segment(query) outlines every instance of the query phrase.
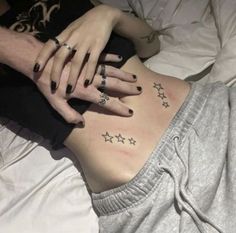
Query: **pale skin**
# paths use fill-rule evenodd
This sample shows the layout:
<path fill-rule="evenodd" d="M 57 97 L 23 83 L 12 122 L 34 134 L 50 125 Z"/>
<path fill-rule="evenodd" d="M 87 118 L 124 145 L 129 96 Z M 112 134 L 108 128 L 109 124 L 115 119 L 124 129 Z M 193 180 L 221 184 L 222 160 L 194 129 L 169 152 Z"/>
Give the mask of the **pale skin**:
<path fill-rule="evenodd" d="M 84 128 L 75 128 L 67 138 L 64 143 L 78 158 L 82 166 L 87 181 L 89 186 L 93 192 L 99 192 L 116 187 L 130 181 L 134 177 L 144 164 L 153 149 L 168 126 L 171 120 L 182 104 L 190 89 L 189 84 L 174 78 L 154 73 L 147 69 L 135 55 L 128 60 L 122 69 L 129 73 L 137 75 L 139 81 L 135 85 L 142 86 L 143 90 L 142 94 L 137 96 L 128 96 L 120 98 L 109 99 L 104 106 L 113 106 L 114 101 L 120 101 L 122 105 L 134 110 L 134 114 L 131 118 L 126 118 L 114 115 L 100 107 L 93 104 L 83 116 L 86 123 Z M 154 46 L 155 42 L 150 45 L 144 40 L 139 38 L 145 37 L 146 33 L 137 36 L 137 41 L 142 41 L 141 45 L 136 47 L 140 49 L 139 56 L 142 51 L 147 51 L 150 46 Z M 69 81 L 69 76 L 62 73 L 61 83 L 64 84 L 64 88 L 56 90 L 62 93 L 65 89 L 65 84 Z M 52 66 L 49 60 L 45 68 L 49 74 Z M 50 88 L 48 75 L 45 75 L 45 81 L 46 85 Z M 124 30 L 124 34 L 127 33 L 127 37 L 132 39 L 133 35 L 129 35 L 129 30 Z M 38 47 L 33 50 L 35 55 L 35 51 L 39 51 L 42 47 Z M 68 74 L 69 67 L 64 72 Z M 22 67 L 16 67 L 21 71 Z M 133 27 L 134 29 L 136 19 L 135 19 Z M 145 43 L 148 49 L 145 50 Z M 157 45 L 156 52 L 159 49 Z M 151 28 L 147 27 L 148 31 Z M 32 73 L 27 76 L 32 76 Z M 123 30 L 121 26 L 120 30 Z"/>
<path fill-rule="evenodd" d="M 64 143 L 76 156 L 82 165 L 83 171 L 89 186 L 92 191 L 98 193 L 119 186 L 128 182 L 135 177 L 138 172 L 143 166 L 152 151 L 169 125 L 172 119 L 184 101 L 190 89 L 189 84 L 174 78 L 155 73 L 147 69 L 141 62 L 136 55 L 127 61 L 122 70 L 133 73 L 138 77 L 138 85 L 143 87 L 142 95 L 136 96 L 129 96 L 119 98 L 121 102 L 125 104 L 134 110 L 134 115 L 129 118 L 124 118 L 110 113 L 93 104 L 83 115 L 86 123 L 84 128 L 75 128 L 67 138 Z M 138 55 L 144 57 L 153 55 L 153 51 L 159 51 L 159 41 L 155 40 L 149 41 L 147 36 L 154 32 L 148 26 L 138 20 L 119 12 L 118 22 L 112 26 L 123 35 L 130 39 L 135 43 Z M 104 8 L 97 8 L 92 13 L 100 14 L 102 12 L 103 17 L 89 21 L 91 26 L 92 22 L 100 23 L 101 26 L 104 19 Z M 117 11 L 112 9 L 109 13 L 110 6 L 101 6 L 106 8 L 106 13 L 111 17 L 117 18 Z M 46 53 L 45 58 L 50 57 L 51 50 L 47 50 L 47 44 L 39 55 Z M 94 14 L 87 14 L 88 17 L 94 18 Z M 107 99 L 105 105 L 110 103 L 111 99 Z M 107 40 L 107 35 L 100 37 Z M 109 34 L 111 30 L 104 30 Z M 82 29 L 77 25 L 77 30 Z M 143 25 L 143 30 L 139 30 Z M 71 37 L 74 37 L 72 32 Z"/>
<path fill-rule="evenodd" d="M 87 181 L 92 191 L 98 193 L 113 188 L 117 187 L 130 181 L 138 172 L 143 166 L 152 151 L 169 125 L 171 120 L 174 116 L 184 101 L 190 89 L 189 84 L 176 78 L 154 73 L 146 68 L 137 57 L 131 57 L 122 69 L 131 72 L 135 72 L 139 78 L 138 83 L 143 86 L 143 91 L 141 95 L 121 98 L 120 100 L 134 110 L 134 115 L 130 118 L 125 118 L 109 114 L 93 105 L 89 109 L 84 115 L 86 123 L 85 128 L 74 128 L 69 136 L 64 143 L 78 158 L 82 166 Z"/>
<path fill-rule="evenodd" d="M 79 81 L 74 89 L 73 93 L 66 94 L 67 77 L 70 73 L 71 61 L 65 66 L 60 78 L 63 84 L 58 87 L 57 92 L 52 92 L 50 89 L 50 77 L 55 57 L 50 58 L 42 71 L 37 73 L 32 72 L 32 68 L 39 52 L 43 48 L 43 44 L 39 42 L 31 35 L 24 33 L 17 33 L 7 29 L 0 27 L 0 63 L 6 64 L 14 69 L 19 71 L 35 83 L 51 105 L 67 122 L 83 125 L 84 121 L 83 116 L 70 107 L 67 101 L 72 98 L 78 98 L 90 101 L 97 104 L 100 98 L 100 93 L 97 89 L 101 81 L 101 77 L 98 75 L 101 69 L 98 65 L 97 73 L 94 77 L 94 82 L 86 89 L 83 84 L 85 79 L 85 71 L 87 67 L 87 63 L 86 62 L 79 76 Z M 136 95 L 141 93 L 141 91 L 137 89 L 136 80 L 131 73 L 124 72 L 112 66 L 106 66 L 107 82 L 107 90 L 118 90 L 121 94 L 132 95 Z M 114 99 L 113 104 L 103 106 L 107 109 L 119 115 L 126 117 L 132 116 L 132 113 L 129 108 L 119 101 L 119 99 Z M 115 62 L 120 61 L 119 55 L 109 54 L 104 54 L 103 59 L 106 61 L 111 61 Z M 4 13 L 11 8 L 5 0 L 0 0 L 0 15 L 4 14 Z"/>

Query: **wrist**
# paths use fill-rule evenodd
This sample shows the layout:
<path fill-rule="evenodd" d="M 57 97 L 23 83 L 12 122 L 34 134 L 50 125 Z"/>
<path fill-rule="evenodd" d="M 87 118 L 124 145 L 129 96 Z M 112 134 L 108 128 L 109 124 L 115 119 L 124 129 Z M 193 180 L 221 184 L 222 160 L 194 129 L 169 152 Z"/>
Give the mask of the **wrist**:
<path fill-rule="evenodd" d="M 3 63 L 20 72 L 27 76 L 29 78 L 33 80 L 33 66 L 37 55 L 42 47 L 42 44 L 38 41 L 32 36 L 24 33 L 19 33 L 5 29 L 1 28 L 0 51 L 0 63 Z"/>

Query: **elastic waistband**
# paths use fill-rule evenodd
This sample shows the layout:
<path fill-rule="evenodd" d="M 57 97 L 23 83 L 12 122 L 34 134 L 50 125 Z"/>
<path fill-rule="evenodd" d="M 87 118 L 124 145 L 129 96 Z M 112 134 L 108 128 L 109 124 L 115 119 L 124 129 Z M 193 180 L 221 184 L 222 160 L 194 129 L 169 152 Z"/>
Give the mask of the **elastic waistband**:
<path fill-rule="evenodd" d="M 159 167 L 159 165 L 163 159 L 171 160 L 175 152 L 173 141 L 174 137 L 178 136 L 180 142 L 182 141 L 187 132 L 191 127 L 204 107 L 208 97 L 212 90 L 224 84 L 218 83 L 202 86 L 201 84 L 193 83 L 190 92 L 179 110 L 176 114 L 162 138 L 149 157 L 149 158 L 137 175 L 129 182 L 117 188 L 97 194 L 92 194 L 93 202 L 94 206 L 100 215 L 108 215 L 115 214 L 135 205 L 136 204 L 142 202 L 158 185 L 161 179 L 162 171 Z"/>

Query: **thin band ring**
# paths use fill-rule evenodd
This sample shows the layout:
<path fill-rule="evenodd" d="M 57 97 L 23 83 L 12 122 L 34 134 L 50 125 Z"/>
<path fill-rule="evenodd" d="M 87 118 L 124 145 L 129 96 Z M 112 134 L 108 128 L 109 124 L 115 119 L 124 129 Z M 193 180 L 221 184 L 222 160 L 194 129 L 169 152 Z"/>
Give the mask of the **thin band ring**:
<path fill-rule="evenodd" d="M 64 43 L 61 45 L 65 47 L 71 52 L 76 52 L 76 49 L 73 48 L 66 43 Z"/>
<path fill-rule="evenodd" d="M 57 50 L 60 46 L 61 47 L 59 40 L 55 37 L 51 38 L 50 39 L 55 43 Z"/>
<path fill-rule="evenodd" d="M 101 85 L 100 83 L 99 89 L 102 93 L 103 92 L 105 91 L 106 81 L 106 77 L 104 74 L 102 77 Z"/>
<path fill-rule="evenodd" d="M 106 74 L 105 69 L 105 65 L 103 64 L 100 65 L 101 67 L 100 75 L 102 76 L 105 76 Z"/>

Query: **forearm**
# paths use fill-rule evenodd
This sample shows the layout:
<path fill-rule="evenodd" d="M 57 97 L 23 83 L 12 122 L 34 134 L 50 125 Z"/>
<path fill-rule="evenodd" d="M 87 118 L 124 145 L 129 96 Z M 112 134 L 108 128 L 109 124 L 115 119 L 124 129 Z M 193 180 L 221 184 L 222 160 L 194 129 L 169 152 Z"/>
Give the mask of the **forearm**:
<path fill-rule="evenodd" d="M 156 31 L 155 31 L 144 21 L 132 15 L 126 13 L 119 10 L 117 10 L 118 23 L 116 25 L 114 29 L 114 31 L 123 36 L 131 40 L 134 44 L 136 48 L 137 54 L 142 58 L 146 58 L 151 56 L 159 52 L 160 48 L 160 42 Z"/>
<path fill-rule="evenodd" d="M 42 46 L 42 44 L 33 37 L 30 35 L 23 33 L 19 33 L 0 27 L 0 63 L 5 64 L 18 71 L 22 73 L 31 79 L 33 79 L 33 68 L 35 60 L 36 57 Z"/>

